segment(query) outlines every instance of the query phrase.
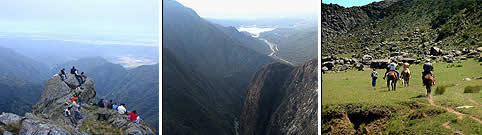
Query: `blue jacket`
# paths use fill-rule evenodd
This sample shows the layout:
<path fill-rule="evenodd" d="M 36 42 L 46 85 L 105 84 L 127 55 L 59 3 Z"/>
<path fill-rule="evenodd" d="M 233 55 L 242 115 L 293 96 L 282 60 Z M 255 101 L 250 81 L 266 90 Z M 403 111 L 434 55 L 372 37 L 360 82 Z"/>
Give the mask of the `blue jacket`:
<path fill-rule="evenodd" d="M 118 105 L 113 104 L 115 105 L 113 105 L 113 110 L 116 110 L 117 112 Z"/>

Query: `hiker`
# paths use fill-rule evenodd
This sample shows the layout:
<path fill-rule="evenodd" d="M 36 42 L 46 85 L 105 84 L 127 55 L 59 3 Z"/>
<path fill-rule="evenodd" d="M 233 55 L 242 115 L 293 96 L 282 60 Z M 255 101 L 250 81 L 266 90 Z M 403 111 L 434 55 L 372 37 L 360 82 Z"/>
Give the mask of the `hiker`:
<path fill-rule="evenodd" d="M 387 67 L 388 70 L 386 70 L 385 75 L 383 78 L 385 81 L 386 75 L 387 77 L 388 72 L 393 71 L 395 71 L 397 74 L 397 79 L 401 78 L 400 77 L 400 76 L 399 72 L 395 69 L 397 68 L 397 64 L 396 63 L 392 61 Z"/>
<path fill-rule="evenodd" d="M 373 70 L 371 74 L 372 80 L 372 87 L 376 87 L 376 86 L 378 75 L 377 71 L 376 73 L 376 68 L 373 68 Z"/>
<path fill-rule="evenodd" d="M 69 120 L 73 123 L 71 124 L 77 125 L 76 119 L 70 114 L 72 114 L 71 111 L 72 107 L 70 106 L 68 106 L 64 111 L 64 116 L 69 118 Z"/>
<path fill-rule="evenodd" d="M 78 99 L 79 98 L 74 95 L 72 98 L 72 102 L 76 102 L 74 101 Z"/>
<path fill-rule="evenodd" d="M 85 72 L 81 72 L 80 76 L 84 78 L 83 79 L 82 84 L 84 84 L 87 78 L 86 74 L 85 76 L 84 73 Z"/>
<path fill-rule="evenodd" d="M 105 99 L 100 99 L 100 100 L 97 105 L 99 106 L 97 107 L 104 108 L 105 106 L 105 105 L 103 101 Z"/>
<path fill-rule="evenodd" d="M 67 77 L 65 73 L 65 68 L 62 68 L 59 73 L 59 77 L 60 76 L 62 81 L 65 81 L 63 80 L 67 79 Z"/>
<path fill-rule="evenodd" d="M 427 74 L 431 74 L 434 79 L 435 77 L 435 76 L 432 71 L 433 71 L 433 66 L 430 62 L 430 59 L 426 59 L 425 63 L 426 62 L 423 66 L 424 71 L 422 73 L 422 80 L 424 80 L 424 76 Z M 435 82 L 433 82 L 433 85 L 435 85 Z"/>
<path fill-rule="evenodd" d="M 75 112 L 73 113 L 77 115 L 76 119 L 81 119 L 82 118 L 79 110 L 80 106 L 77 102 L 77 98 L 75 101 L 74 99 L 74 103 L 73 101 L 71 105 L 72 109 L 72 111 Z"/>
<path fill-rule="evenodd" d="M 75 74 L 76 69 L 75 66 L 73 66 L 70 72 L 71 74 Z"/>
<path fill-rule="evenodd" d="M 81 75 L 79 74 L 78 73 L 78 69 L 75 69 L 75 73 L 74 71 L 75 76 L 79 83 L 79 87 L 78 85 L 79 88 L 83 83 L 84 81 Z"/>
<path fill-rule="evenodd" d="M 109 109 L 113 109 L 112 99 L 111 101 L 110 99 L 108 104 L 107 105 L 108 110 Z"/>
<path fill-rule="evenodd" d="M 136 110 L 132 110 L 134 111 L 128 113 L 129 116 L 127 117 L 132 121 L 133 121 L 137 122 L 138 118 L 137 120 L 138 116 Z"/>
<path fill-rule="evenodd" d="M 112 109 L 116 111 L 118 110 L 116 109 L 120 106 L 116 103 L 114 103 Z"/>
<path fill-rule="evenodd" d="M 120 115 L 121 114 L 125 114 L 126 112 L 125 104 L 120 104 L 120 105 L 117 109 Z"/>

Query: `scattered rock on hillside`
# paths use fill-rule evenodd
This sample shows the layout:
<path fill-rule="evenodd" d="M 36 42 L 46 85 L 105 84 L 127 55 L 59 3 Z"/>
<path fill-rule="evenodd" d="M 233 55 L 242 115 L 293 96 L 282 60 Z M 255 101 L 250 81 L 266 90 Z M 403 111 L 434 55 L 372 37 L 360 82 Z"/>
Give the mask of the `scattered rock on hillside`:
<path fill-rule="evenodd" d="M 471 79 L 469 78 L 464 78 L 464 81 L 471 81 Z"/>

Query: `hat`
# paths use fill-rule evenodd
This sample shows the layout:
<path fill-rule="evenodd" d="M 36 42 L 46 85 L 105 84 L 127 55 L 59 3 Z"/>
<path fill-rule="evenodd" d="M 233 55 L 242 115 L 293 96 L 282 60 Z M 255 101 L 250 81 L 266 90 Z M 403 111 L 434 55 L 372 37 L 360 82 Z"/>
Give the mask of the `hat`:
<path fill-rule="evenodd" d="M 427 59 L 424 61 L 429 62 L 430 62 L 430 59 Z"/>
<path fill-rule="evenodd" d="M 376 68 L 373 68 L 373 70 L 376 70 Z"/>

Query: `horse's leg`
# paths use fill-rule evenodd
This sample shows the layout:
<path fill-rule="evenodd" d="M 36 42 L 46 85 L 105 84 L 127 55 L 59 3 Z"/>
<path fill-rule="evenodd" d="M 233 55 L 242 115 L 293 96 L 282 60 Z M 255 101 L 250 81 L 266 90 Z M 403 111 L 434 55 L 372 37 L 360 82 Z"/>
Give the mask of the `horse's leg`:
<path fill-rule="evenodd" d="M 389 92 L 390 90 L 390 79 L 387 79 L 387 86 Z"/>

